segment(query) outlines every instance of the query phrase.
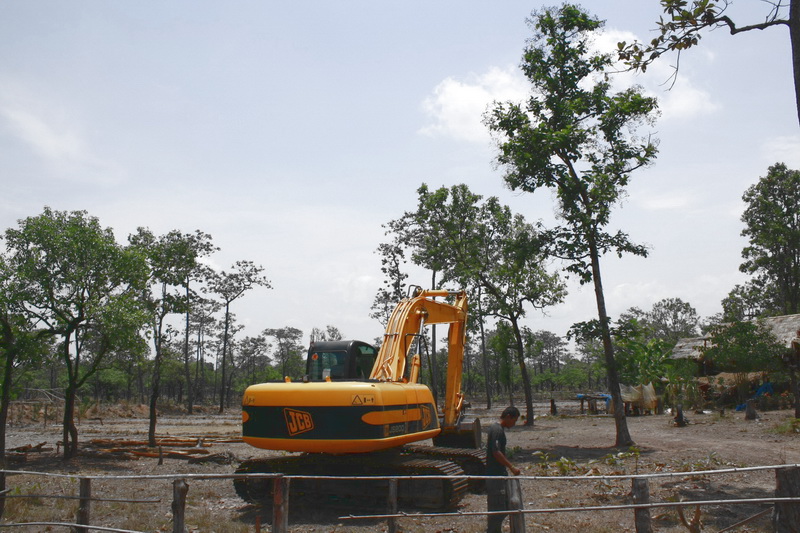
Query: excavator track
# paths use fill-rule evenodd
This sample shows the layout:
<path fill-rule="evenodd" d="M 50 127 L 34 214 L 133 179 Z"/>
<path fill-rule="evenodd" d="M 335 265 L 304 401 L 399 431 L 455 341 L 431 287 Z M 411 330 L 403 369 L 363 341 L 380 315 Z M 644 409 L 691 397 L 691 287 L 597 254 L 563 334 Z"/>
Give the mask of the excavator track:
<path fill-rule="evenodd" d="M 339 508 L 386 509 L 389 481 L 385 479 L 368 480 L 363 478 L 383 476 L 464 476 L 464 470 L 454 462 L 432 458 L 387 452 L 339 456 L 320 454 L 307 454 L 247 460 L 242 463 L 235 473 L 279 473 L 289 476 L 344 476 L 356 478 L 352 480 L 342 479 L 325 479 L 293 478 L 290 483 L 290 499 L 297 499 L 314 505 Z M 454 508 L 467 492 L 468 484 L 466 478 L 415 479 L 399 479 L 398 488 L 398 507 L 402 510 L 428 510 L 445 511 Z M 272 480 L 240 478 L 234 481 L 236 492 L 243 500 L 255 503 L 263 503 L 272 499 Z"/>
<path fill-rule="evenodd" d="M 481 449 L 467 448 L 454 448 L 438 446 L 433 446 L 415 445 L 411 444 L 403 447 L 404 454 L 405 453 L 456 463 L 464 472 L 467 476 L 485 476 L 486 458 L 485 450 Z M 485 487 L 485 479 L 468 479 L 469 490 L 475 493 L 482 492 Z"/>

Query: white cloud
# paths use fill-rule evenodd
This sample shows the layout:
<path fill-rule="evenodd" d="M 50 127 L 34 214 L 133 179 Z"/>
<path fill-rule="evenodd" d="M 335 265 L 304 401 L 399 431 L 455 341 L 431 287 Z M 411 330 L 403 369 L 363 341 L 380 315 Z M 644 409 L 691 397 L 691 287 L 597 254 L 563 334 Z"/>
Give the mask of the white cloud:
<path fill-rule="evenodd" d="M 487 142 L 490 138 L 488 130 L 482 122 L 483 115 L 489 105 L 495 101 L 521 101 L 526 97 L 529 88 L 528 83 L 516 67 L 499 68 L 494 66 L 485 73 L 480 75 L 471 74 L 466 81 L 460 81 L 452 77 L 448 77 L 437 85 L 430 96 L 425 99 L 422 105 L 425 112 L 431 119 L 431 123 L 420 129 L 419 133 L 430 136 L 443 136 L 471 142 Z"/>
<path fill-rule="evenodd" d="M 66 176 L 83 182 L 106 183 L 116 182 L 121 172 L 115 165 L 98 157 L 91 148 L 77 121 L 57 105 L 49 105 L 42 99 L 37 99 L 31 96 L 31 90 L 9 89 L 14 84 L 10 84 L 0 95 L 0 127 L 4 126 L 11 135 L 30 148 L 55 175 Z"/>
<path fill-rule="evenodd" d="M 493 67 L 483 74 L 471 74 L 463 81 L 451 76 L 440 82 L 422 104 L 423 109 L 430 119 L 429 123 L 418 131 L 423 135 L 448 137 L 469 142 L 486 142 L 491 138 L 488 130 L 482 122 L 483 115 L 491 103 L 497 101 L 507 101 L 522 102 L 529 95 L 530 85 L 516 66 Z M 619 71 L 611 78 L 613 89 L 618 91 L 633 85 L 641 85 L 647 94 L 657 97 L 662 120 L 686 120 L 714 113 L 722 107 L 711 94 L 697 85 L 687 73 L 681 72 L 672 85 L 673 67 L 665 60 L 651 64 L 646 74 L 624 72 L 624 65 L 617 66 Z M 620 41 L 632 42 L 637 39 L 633 33 L 611 29 L 595 36 L 592 46 L 595 51 L 613 53 Z"/>

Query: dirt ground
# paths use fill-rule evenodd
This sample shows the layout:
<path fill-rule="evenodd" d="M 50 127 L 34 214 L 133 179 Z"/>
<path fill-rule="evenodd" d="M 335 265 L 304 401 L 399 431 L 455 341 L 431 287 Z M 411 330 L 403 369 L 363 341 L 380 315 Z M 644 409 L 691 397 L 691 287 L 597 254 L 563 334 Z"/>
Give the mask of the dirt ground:
<path fill-rule="evenodd" d="M 526 509 L 555 509 L 632 504 L 631 480 L 564 480 L 564 476 L 681 472 L 800 463 L 800 433 L 786 429 L 792 419 L 792 411 L 761 412 L 757 421 L 746 421 L 743 413 L 688 413 L 689 426 L 676 427 L 670 414 L 628 417 L 628 426 L 637 446 L 626 450 L 614 449 L 615 431 L 613 419 L 607 415 L 580 415 L 578 402 L 559 402 L 559 416 L 537 416 L 533 426 L 518 426 L 508 431 L 508 444 L 512 461 L 523 469 L 521 484 Z M 232 473 L 238 461 L 271 453 L 236 442 L 220 442 L 240 435 L 238 411 L 223 416 L 162 414 L 158 428 L 158 436 L 205 436 L 209 454 L 232 454 L 232 464 L 189 464 L 187 459 L 143 457 L 133 461 L 82 456 L 64 463 L 57 452 L 61 427 L 56 423 L 18 414 L 8 430 L 8 449 L 44 443 L 45 451 L 28 454 L 27 461 L 11 464 L 11 469 L 62 474 L 106 476 Z M 96 498 L 159 499 L 157 503 L 94 502 L 92 509 L 92 524 L 142 531 L 171 531 L 172 479 L 93 479 L 92 494 Z M 256 531 L 257 520 L 269 531 L 270 512 L 238 499 L 230 479 L 200 480 L 190 478 L 186 513 L 188 530 L 200 532 Z M 649 480 L 651 502 L 663 502 L 744 498 L 767 498 L 775 494 L 774 470 L 742 472 L 666 477 Z M 554 531 L 620 532 L 635 531 L 633 510 L 594 511 L 526 514 L 526 531 Z M 87 444 L 94 439 L 146 439 L 148 421 L 141 407 L 89 410 L 79 426 L 79 441 Z M 466 514 L 485 511 L 485 494 L 468 494 L 456 510 L 461 516 L 422 517 L 411 514 L 398 520 L 402 532 L 476 533 L 485 530 L 485 517 Z M 291 532 L 368 532 L 388 530 L 386 519 L 350 519 L 341 511 L 328 511 L 307 505 L 291 507 L 289 522 Z M 3 522 L 71 522 L 78 506 L 73 499 L 9 498 Z M 696 516 L 694 505 L 685 509 L 687 522 L 697 517 L 705 531 L 720 531 L 768 509 L 764 504 L 704 505 Z M 11 495 L 77 494 L 78 483 L 75 478 L 14 474 L 6 481 Z M 675 507 L 652 509 L 653 529 L 659 532 L 687 531 Z M 769 512 L 730 531 L 771 531 Z M 471 413 L 481 417 L 485 431 L 502 409 L 478 409 Z M 38 525 L 16 531 L 66 531 L 63 527 Z M 549 413 L 549 405 L 540 405 L 536 413 Z"/>

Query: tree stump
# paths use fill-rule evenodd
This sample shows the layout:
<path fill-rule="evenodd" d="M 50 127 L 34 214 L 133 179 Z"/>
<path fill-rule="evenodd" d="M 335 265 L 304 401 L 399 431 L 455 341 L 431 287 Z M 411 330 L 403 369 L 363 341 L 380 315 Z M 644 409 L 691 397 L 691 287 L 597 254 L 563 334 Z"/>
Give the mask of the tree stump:
<path fill-rule="evenodd" d="M 755 399 L 749 399 L 746 403 L 745 420 L 756 420 L 758 416 L 756 411 L 755 404 Z"/>

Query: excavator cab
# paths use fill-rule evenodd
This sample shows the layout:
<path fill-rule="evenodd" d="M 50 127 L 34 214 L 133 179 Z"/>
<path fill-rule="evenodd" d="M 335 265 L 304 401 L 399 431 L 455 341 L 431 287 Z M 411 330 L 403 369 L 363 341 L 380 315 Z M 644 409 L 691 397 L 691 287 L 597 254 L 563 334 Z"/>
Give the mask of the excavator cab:
<path fill-rule="evenodd" d="M 327 381 L 349 381 L 368 380 L 379 350 L 373 346 L 364 342 L 351 340 L 343 341 L 330 341 L 312 342 L 308 351 L 306 365 L 306 374 L 308 381 L 314 382 Z"/>

